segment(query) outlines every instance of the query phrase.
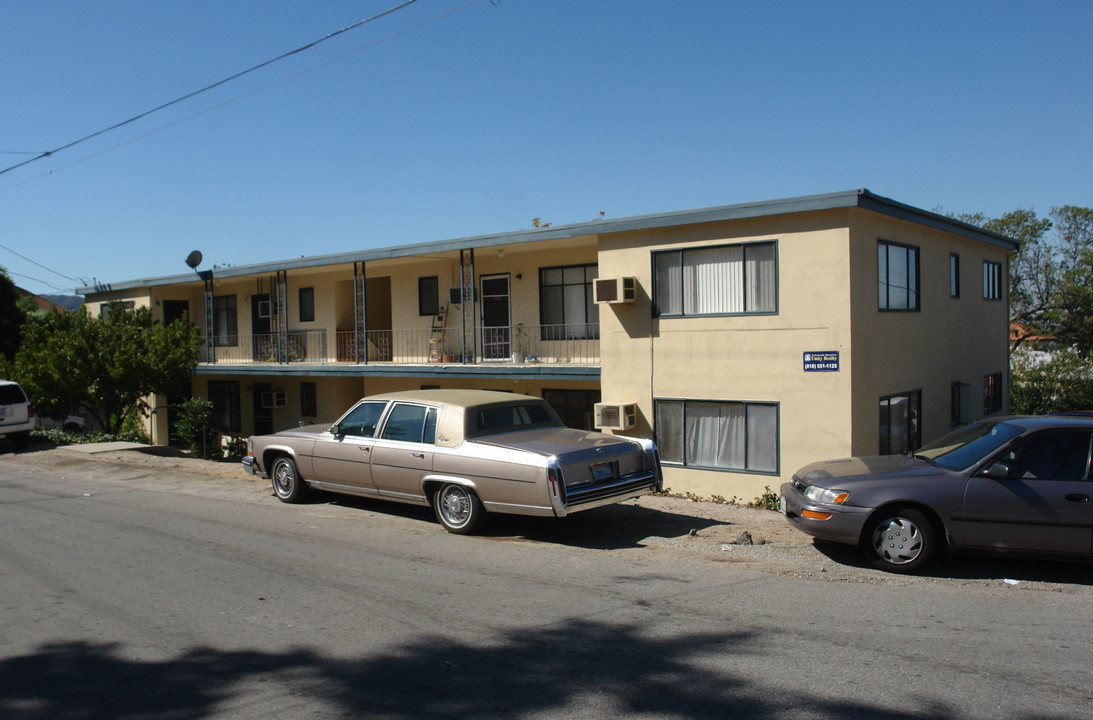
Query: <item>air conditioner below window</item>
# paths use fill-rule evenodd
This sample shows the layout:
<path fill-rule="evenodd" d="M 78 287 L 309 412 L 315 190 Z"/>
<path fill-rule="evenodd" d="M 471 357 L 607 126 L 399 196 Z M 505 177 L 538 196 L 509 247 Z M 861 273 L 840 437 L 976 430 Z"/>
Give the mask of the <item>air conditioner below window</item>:
<path fill-rule="evenodd" d="M 630 304 L 635 302 L 637 282 L 635 277 L 618 277 L 616 278 L 601 278 L 594 280 L 594 301 L 598 304 Z"/>
<path fill-rule="evenodd" d="M 594 403 L 594 424 L 597 429 L 624 430 L 634 427 L 636 420 L 637 408 L 636 403 L 609 403 Z"/>
<path fill-rule="evenodd" d="M 269 409 L 285 407 L 286 403 L 285 395 L 285 391 L 267 391 L 261 393 L 261 403 L 263 408 Z"/>

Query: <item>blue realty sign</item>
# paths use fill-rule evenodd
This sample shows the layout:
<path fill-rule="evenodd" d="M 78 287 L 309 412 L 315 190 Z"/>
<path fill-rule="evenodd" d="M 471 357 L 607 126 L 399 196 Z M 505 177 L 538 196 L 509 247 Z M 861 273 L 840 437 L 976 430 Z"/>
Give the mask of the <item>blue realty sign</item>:
<path fill-rule="evenodd" d="M 813 352 L 804 352 L 803 357 L 803 369 L 807 372 L 835 372 L 839 371 L 839 351 L 815 351 Z"/>

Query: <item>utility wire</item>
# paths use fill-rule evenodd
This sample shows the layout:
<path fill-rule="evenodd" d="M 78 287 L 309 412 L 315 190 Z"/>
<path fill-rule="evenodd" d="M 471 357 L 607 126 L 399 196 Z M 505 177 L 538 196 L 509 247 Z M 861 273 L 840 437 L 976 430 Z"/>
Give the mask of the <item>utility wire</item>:
<path fill-rule="evenodd" d="M 53 273 L 65 279 L 75 282 L 80 282 L 80 280 L 63 274 L 33 260 L 2 244 L 0 244 L 0 248 L 1 248 L 36 266 Z"/>
<path fill-rule="evenodd" d="M 410 26 L 394 32 L 341 54 L 239 95 L 196 112 L 160 127 L 131 138 L 59 167 L 25 179 L 0 189 L 0 193 L 9 191 L 79 164 L 143 139 L 240 100 L 345 58 L 349 56 L 478 4 L 485 0 L 471 0 L 463 5 L 452 9 Z"/>
<path fill-rule="evenodd" d="M 52 155 L 114 130 L 130 124 L 150 115 L 225 84 L 274 63 L 305 51 L 321 43 L 393 13 L 419 1 L 417 0 L 405 0 L 405 1 L 382 12 L 336 31 L 316 40 L 212 84 L 108 127 L 49 151 L 42 152 L 31 158 L 1 170 L 1 175 Z"/>
<path fill-rule="evenodd" d="M 60 286 L 37 278 L 10 271 L 6 271 L 8 275 L 22 278 L 34 281 L 59 291 L 64 292 L 74 292 L 73 288 Z"/>

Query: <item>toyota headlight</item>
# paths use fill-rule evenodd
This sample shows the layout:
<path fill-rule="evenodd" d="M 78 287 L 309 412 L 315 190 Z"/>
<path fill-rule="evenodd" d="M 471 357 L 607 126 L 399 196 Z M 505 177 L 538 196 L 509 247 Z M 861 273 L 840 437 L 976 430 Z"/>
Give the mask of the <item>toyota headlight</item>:
<path fill-rule="evenodd" d="M 803 494 L 810 500 L 816 503 L 827 504 L 843 504 L 849 499 L 850 494 L 845 491 L 829 489 L 814 485 L 811 485 L 804 490 Z"/>

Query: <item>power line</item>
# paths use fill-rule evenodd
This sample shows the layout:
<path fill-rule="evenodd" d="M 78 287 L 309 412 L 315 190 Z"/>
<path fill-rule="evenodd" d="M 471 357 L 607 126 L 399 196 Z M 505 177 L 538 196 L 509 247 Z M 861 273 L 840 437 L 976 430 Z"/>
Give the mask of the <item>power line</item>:
<path fill-rule="evenodd" d="M 75 282 L 80 282 L 80 280 L 66 275 L 33 260 L 13 250 L 5 245 L 0 244 L 0 248 L 1 248 L 36 266 L 53 273 L 65 279 Z"/>
<path fill-rule="evenodd" d="M 0 175 L 53 155 L 111 131 L 130 124 L 150 115 L 220 86 L 279 61 L 305 51 L 321 43 L 393 13 L 417 2 L 419 0 L 407 0 L 389 9 L 336 31 L 316 40 L 212 84 L 108 127 L 51 150 L 42 152 L 31 158 L 1 170 Z"/>
<path fill-rule="evenodd" d="M 377 39 L 336 56 L 211 106 L 169 123 L 161 127 L 153 129 L 82 158 L 20 181 L 8 186 L 0 188 L 0 193 L 6 192 L 82 163 L 181 124 L 195 118 L 315 70 L 386 41 L 414 30 L 483 2 L 485 0 L 471 0 L 463 5 L 452 9 Z M 490 0 L 495 4 L 500 0 Z"/>
<path fill-rule="evenodd" d="M 69 293 L 74 292 L 73 288 L 56 285 L 50 282 L 8 270 L 7 274 L 11 276 L 23 278 L 37 282 L 56 290 Z"/>

